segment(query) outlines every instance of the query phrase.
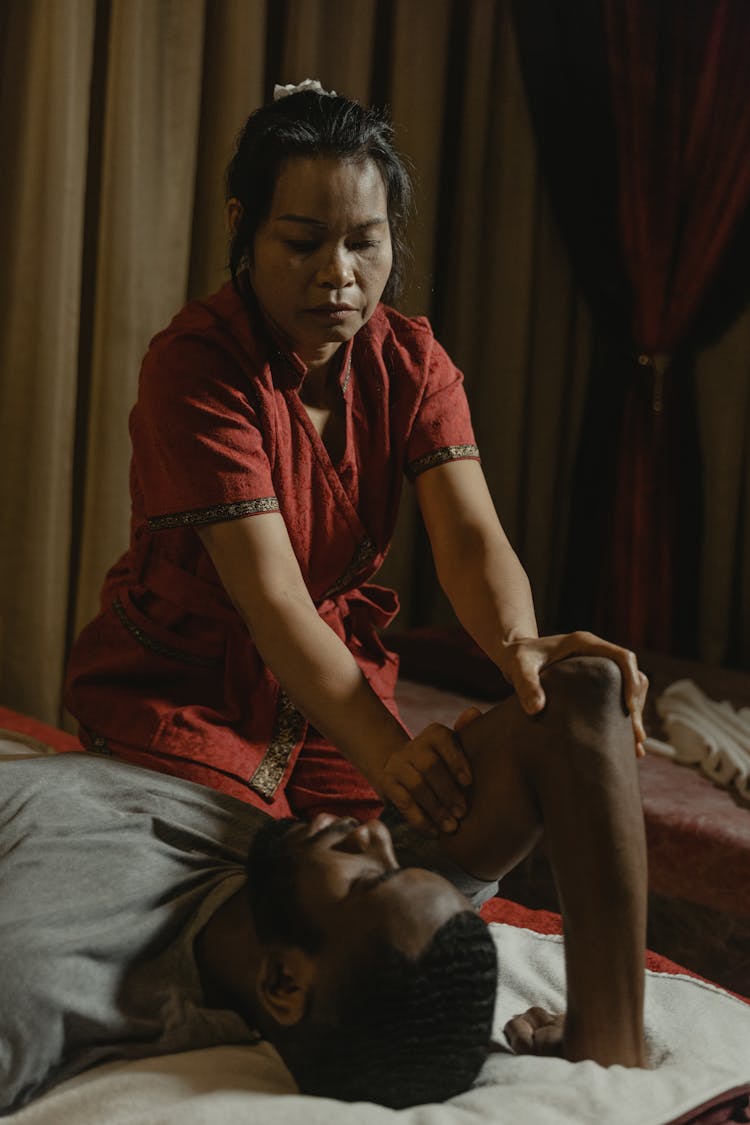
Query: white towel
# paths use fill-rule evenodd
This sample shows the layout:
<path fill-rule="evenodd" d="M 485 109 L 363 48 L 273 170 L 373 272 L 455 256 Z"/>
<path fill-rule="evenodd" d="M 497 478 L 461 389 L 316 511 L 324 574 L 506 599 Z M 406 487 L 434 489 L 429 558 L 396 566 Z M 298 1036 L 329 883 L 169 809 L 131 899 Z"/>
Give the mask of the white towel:
<path fill-rule="evenodd" d="M 278 1125 L 416 1125 L 600 1125 L 666 1125 L 723 1095 L 750 1084 L 750 1007 L 714 986 L 684 976 L 647 973 L 645 1013 L 650 1069 L 604 1068 L 593 1062 L 570 1063 L 561 1059 L 497 1054 L 488 1060 L 475 1087 L 448 1102 L 395 1111 L 369 1104 L 349 1105 L 337 1101 L 300 1096 L 276 1052 L 265 1043 L 257 1047 L 222 1047 L 127 1063 L 106 1064 L 71 1079 L 15 1115 L 4 1119 L 10 1125 Z M 498 947 L 500 974 L 495 1033 L 500 1038 L 505 1021 L 535 1002 L 557 1010 L 563 1005 L 565 976 L 562 939 L 495 923 L 491 928 Z"/>
<path fill-rule="evenodd" d="M 693 681 L 686 679 L 674 682 L 656 700 L 656 706 L 668 738 L 667 743 L 647 738 L 646 747 L 650 752 L 671 758 L 681 764 L 698 766 L 705 775 L 720 786 L 734 789 L 746 801 L 750 802 L 750 708 L 735 709 L 728 701 L 716 702 L 707 697 Z"/>
<path fill-rule="evenodd" d="M 53 755 L 57 752 L 51 747 L 24 733 L 0 727 L 0 758 L 6 760 L 20 759 L 44 755 Z"/>

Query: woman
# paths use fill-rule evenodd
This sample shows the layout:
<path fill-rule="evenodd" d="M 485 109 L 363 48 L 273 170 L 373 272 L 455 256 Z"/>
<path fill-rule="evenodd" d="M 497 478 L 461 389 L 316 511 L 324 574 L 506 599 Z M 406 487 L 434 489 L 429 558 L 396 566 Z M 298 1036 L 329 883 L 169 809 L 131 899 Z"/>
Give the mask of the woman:
<path fill-rule="evenodd" d="M 397 668 L 377 636 L 398 610 L 393 592 L 365 584 L 383 561 L 392 535 L 404 472 L 414 483 L 440 580 L 461 621 L 510 682 L 530 715 L 545 706 L 538 675 L 542 666 L 576 652 L 610 656 L 621 668 L 638 748 L 645 737 L 640 716 L 646 687 L 632 654 L 588 634 L 538 638 L 529 582 L 500 525 L 481 471 L 460 375 L 422 318 L 407 319 L 380 301 L 395 299 L 404 264 L 404 225 L 410 202 L 410 182 L 385 119 L 308 81 L 249 116 L 227 174 L 232 280 L 208 300 L 190 303 L 149 346 L 131 419 L 133 516 L 130 548 L 106 577 L 100 614 L 82 633 L 71 656 L 66 705 L 80 720 L 84 745 L 224 790 L 279 815 L 311 816 L 322 810 L 368 818 L 389 798 L 422 832 L 452 831 L 465 811 L 469 766 L 453 733 L 435 724 L 411 740 L 399 722 L 393 697 Z"/>

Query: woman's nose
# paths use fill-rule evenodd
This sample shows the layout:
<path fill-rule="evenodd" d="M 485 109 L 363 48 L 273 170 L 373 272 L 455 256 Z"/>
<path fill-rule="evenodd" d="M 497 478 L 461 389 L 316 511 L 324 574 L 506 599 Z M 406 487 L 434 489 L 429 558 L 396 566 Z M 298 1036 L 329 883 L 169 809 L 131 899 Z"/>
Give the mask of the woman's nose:
<path fill-rule="evenodd" d="M 354 283 L 354 273 L 349 254 L 345 248 L 337 248 L 329 254 L 319 271 L 318 279 L 322 285 L 335 289 L 345 287 Z"/>

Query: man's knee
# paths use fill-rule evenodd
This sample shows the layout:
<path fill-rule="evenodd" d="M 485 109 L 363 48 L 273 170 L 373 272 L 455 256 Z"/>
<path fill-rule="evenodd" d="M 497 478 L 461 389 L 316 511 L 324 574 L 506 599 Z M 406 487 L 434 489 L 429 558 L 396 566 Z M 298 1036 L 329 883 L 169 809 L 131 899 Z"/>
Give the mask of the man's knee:
<path fill-rule="evenodd" d="M 621 672 L 617 665 L 607 658 L 592 656 L 575 656 L 551 665 L 542 672 L 541 679 L 549 706 L 556 711 L 561 710 L 589 719 L 625 717 Z"/>
<path fill-rule="evenodd" d="M 549 739 L 541 751 L 532 754 L 532 769 L 559 770 L 609 777 L 613 770 L 630 769 L 635 760 L 631 723 L 623 702 L 622 680 L 619 668 L 610 660 L 597 657 L 574 657 L 551 666 L 543 673 L 542 682 L 547 698 L 546 707 Z"/>

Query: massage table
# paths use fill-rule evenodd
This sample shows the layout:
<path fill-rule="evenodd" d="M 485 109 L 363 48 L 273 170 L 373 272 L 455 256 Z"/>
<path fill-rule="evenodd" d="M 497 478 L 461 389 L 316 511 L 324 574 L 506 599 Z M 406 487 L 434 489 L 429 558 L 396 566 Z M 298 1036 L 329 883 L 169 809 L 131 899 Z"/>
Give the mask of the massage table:
<path fill-rule="evenodd" d="M 731 1122 L 750 1122 L 750 1004 L 655 953 L 647 955 L 646 1022 L 650 1070 L 601 1067 L 592 1062 L 572 1064 L 562 1059 L 513 1056 L 501 1030 L 508 1019 L 536 1002 L 555 1011 L 564 1007 L 564 964 L 559 915 L 498 897 L 481 909 L 498 947 L 500 971 L 494 1038 L 506 1049 L 489 1057 L 474 1088 L 447 1103 L 397 1111 L 369 1104 L 357 1106 L 299 1095 L 279 1057 L 270 1045 L 220 1047 L 149 1059 L 101 1065 L 69 1080 L 4 1120 L 13 1125 L 219 1125 L 263 1122 L 267 1125 L 348 1125 L 354 1118 L 362 1125 L 477 1125 L 518 1125 L 521 1121 L 541 1125 L 727 1125 Z M 0 706 L 0 780 L 4 755 L 74 751 L 81 747 L 73 736 Z M 427 719 L 451 722 L 460 710 L 477 699 L 404 679 L 398 690 L 404 719 L 415 727 Z"/>

